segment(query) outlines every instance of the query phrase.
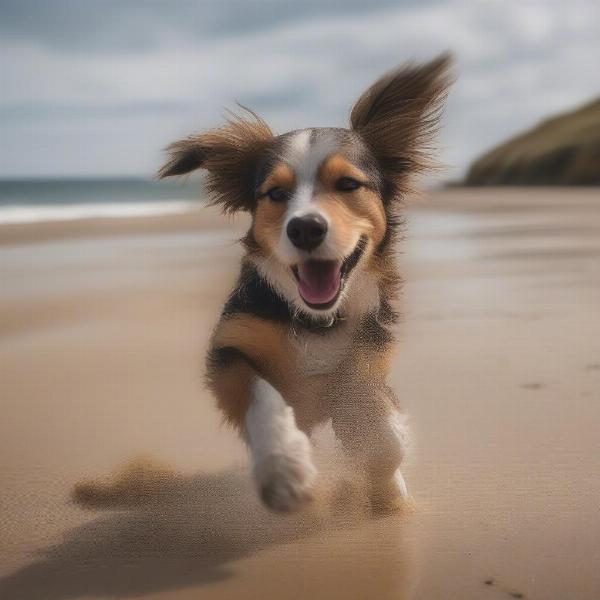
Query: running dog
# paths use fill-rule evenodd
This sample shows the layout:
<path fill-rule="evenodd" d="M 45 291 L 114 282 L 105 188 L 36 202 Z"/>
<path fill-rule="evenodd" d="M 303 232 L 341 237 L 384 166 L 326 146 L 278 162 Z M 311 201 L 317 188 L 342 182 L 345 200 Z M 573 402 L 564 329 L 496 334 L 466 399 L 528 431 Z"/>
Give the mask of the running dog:
<path fill-rule="evenodd" d="M 263 502 L 274 511 L 295 511 L 312 499 L 317 477 L 308 436 L 316 425 L 331 419 L 334 432 L 368 483 L 369 497 L 374 507 L 394 506 L 407 492 L 399 467 L 406 447 L 407 428 L 396 397 L 386 383 L 394 340 L 392 328 L 398 318 L 395 307 L 400 282 L 394 258 L 402 199 L 411 189 L 412 177 L 430 167 L 430 141 L 435 133 L 450 81 L 450 58 L 444 54 L 426 65 L 406 64 L 384 75 L 358 99 L 351 112 L 349 128 L 309 128 L 275 135 L 264 121 L 249 110 L 245 118 L 234 117 L 223 126 L 173 143 L 168 147 L 169 159 L 159 172 L 160 178 L 186 174 L 197 169 L 207 170 L 205 185 L 209 201 L 227 212 L 246 211 L 251 215 L 251 226 L 242 241 L 245 250 L 239 279 L 224 307 L 207 355 L 207 382 L 227 420 L 237 428 L 250 449 L 255 482 Z"/>

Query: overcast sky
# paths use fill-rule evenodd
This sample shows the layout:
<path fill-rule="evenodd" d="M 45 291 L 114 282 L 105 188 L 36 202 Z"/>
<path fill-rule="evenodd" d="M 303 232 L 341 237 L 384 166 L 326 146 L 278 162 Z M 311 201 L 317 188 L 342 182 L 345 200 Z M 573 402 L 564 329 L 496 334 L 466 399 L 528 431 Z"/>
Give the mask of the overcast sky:
<path fill-rule="evenodd" d="M 362 90 L 384 71 L 407 58 L 428 59 L 447 48 L 456 53 L 458 80 L 452 92 L 441 138 L 441 157 L 449 166 L 444 177 L 458 177 L 476 154 L 549 114 L 576 106 L 600 94 L 600 4 L 597 0 L 541 1 L 515 0 L 395 0 L 300 0 L 289 2 L 274 0 L 163 0 L 0 0 L 0 176 L 125 175 L 151 175 L 161 161 L 161 149 L 172 139 L 220 123 L 225 108 L 234 108 L 235 100 L 256 110 L 279 132 L 306 126 L 345 126 L 350 106 Z"/>

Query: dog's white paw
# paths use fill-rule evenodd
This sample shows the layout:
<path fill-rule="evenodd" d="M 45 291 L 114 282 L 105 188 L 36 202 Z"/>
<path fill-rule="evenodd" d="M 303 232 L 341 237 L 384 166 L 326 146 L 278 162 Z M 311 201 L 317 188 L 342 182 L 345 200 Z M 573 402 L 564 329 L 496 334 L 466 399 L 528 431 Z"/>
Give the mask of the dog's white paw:
<path fill-rule="evenodd" d="M 294 449 L 297 451 L 272 453 L 266 456 L 256 465 L 254 470 L 260 496 L 265 505 L 276 512 L 294 512 L 312 500 L 314 492 L 314 486 L 316 478 L 316 470 L 311 461 L 308 446 L 308 439 L 304 437 L 307 442 L 298 444 L 305 447 Z"/>

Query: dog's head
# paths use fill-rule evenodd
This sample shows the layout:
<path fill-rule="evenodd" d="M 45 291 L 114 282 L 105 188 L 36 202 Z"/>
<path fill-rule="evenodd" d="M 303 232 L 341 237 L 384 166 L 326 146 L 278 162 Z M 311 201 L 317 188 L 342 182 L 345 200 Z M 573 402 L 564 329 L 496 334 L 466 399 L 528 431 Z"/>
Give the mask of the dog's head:
<path fill-rule="evenodd" d="M 212 203 L 219 204 L 228 212 L 247 211 L 252 214 L 252 226 L 245 241 L 251 259 L 275 289 L 302 311 L 317 316 L 327 316 L 337 311 L 355 281 L 365 280 L 368 273 L 379 272 L 379 279 L 386 268 L 382 264 L 397 204 L 410 185 L 411 176 L 429 167 L 427 145 L 436 126 L 449 81 L 448 74 L 449 56 L 442 56 L 427 64 L 404 66 L 385 75 L 363 94 L 351 111 L 351 129 L 331 128 L 304 129 L 275 136 L 265 122 L 252 113 L 248 119 L 235 118 L 223 127 L 176 142 L 169 147 L 170 159 L 160 172 L 161 177 L 184 174 L 199 168 L 208 170 L 205 184 Z"/>

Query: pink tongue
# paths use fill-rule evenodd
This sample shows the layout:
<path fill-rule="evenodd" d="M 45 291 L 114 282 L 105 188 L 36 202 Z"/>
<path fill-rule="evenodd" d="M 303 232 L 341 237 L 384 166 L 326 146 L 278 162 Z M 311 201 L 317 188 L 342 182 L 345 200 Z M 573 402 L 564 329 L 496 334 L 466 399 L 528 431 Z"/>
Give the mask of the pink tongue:
<path fill-rule="evenodd" d="M 298 269 L 299 281 L 299 290 L 302 297 L 305 301 L 311 304 L 324 304 L 329 302 L 334 299 L 339 290 L 341 278 L 339 264 L 337 261 L 308 261 L 299 265 Z"/>

